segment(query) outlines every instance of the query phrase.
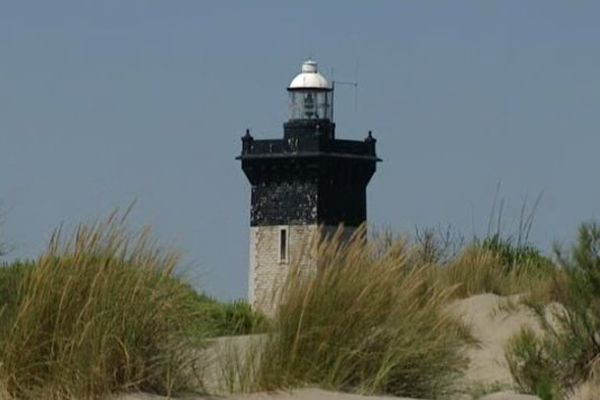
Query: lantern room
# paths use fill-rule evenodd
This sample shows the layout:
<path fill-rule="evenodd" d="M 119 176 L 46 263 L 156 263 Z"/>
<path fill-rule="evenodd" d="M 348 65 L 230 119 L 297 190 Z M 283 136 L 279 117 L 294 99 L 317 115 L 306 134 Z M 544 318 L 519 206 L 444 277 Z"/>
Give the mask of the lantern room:
<path fill-rule="evenodd" d="M 302 64 L 301 73 L 294 78 L 287 89 L 289 93 L 289 98 L 290 120 L 313 120 L 322 119 L 331 120 L 332 116 L 332 110 L 333 90 L 326 78 L 318 72 L 317 63 L 311 60 L 307 60 Z"/>

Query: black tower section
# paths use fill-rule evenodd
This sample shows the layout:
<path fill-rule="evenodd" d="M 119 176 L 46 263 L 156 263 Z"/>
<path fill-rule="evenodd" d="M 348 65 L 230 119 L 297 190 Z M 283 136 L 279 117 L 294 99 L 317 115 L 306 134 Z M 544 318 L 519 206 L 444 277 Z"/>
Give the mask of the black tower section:
<path fill-rule="evenodd" d="M 336 226 L 341 223 L 354 228 L 366 220 L 366 187 L 376 169 L 376 163 L 381 160 L 376 156 L 376 141 L 370 133 L 364 141 L 346 140 L 335 139 L 335 124 L 326 119 L 318 120 L 306 120 L 292 120 L 284 124 L 284 139 L 255 140 L 247 130 L 242 140 L 242 154 L 237 158 L 241 160 L 243 170 L 251 184 L 251 226 L 288 225 L 303 225 L 314 224 Z"/>

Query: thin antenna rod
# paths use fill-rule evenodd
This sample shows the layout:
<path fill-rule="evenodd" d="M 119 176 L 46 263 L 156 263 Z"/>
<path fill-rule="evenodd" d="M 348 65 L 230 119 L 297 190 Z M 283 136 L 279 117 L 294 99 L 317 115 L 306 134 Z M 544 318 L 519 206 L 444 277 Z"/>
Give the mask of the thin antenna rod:
<path fill-rule="evenodd" d="M 355 113 L 358 113 L 358 84 L 357 82 L 354 86 L 355 102 Z"/>
<path fill-rule="evenodd" d="M 333 122 L 335 121 L 334 116 L 334 109 L 335 89 L 335 84 L 334 73 L 334 69 L 335 68 L 331 67 L 331 71 L 332 87 L 331 85 L 332 90 L 331 103 L 331 122 Z"/>
<path fill-rule="evenodd" d="M 359 60 L 357 55 L 356 54 L 355 65 L 355 74 L 354 78 L 355 86 L 354 85 L 355 93 L 355 113 L 358 113 L 358 78 Z M 356 42 L 355 44 L 355 53 L 356 51 Z"/>
<path fill-rule="evenodd" d="M 334 70 L 332 66 L 331 71 L 331 87 L 332 91 L 331 106 L 331 118 L 334 122 L 334 110 L 335 88 L 336 84 L 343 85 L 353 86 L 354 88 L 355 100 L 354 98 L 355 112 L 359 111 L 358 110 L 358 83 L 356 79 L 353 81 L 336 81 L 334 78 Z M 355 78 L 357 78 L 358 72 L 358 59 L 355 66 Z"/>

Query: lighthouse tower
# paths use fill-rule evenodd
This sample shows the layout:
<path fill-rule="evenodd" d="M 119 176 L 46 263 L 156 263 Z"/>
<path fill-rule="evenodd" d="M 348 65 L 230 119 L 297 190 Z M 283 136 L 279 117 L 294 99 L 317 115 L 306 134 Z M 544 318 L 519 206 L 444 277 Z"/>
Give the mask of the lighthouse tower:
<path fill-rule="evenodd" d="M 274 307 L 272 294 L 282 283 L 289 269 L 290 262 L 300 258 L 300 253 L 318 230 L 335 230 L 341 223 L 350 232 L 366 220 L 366 189 L 379 161 L 375 147 L 376 141 L 370 132 L 365 140 L 361 141 L 337 139 L 333 119 L 333 87 L 318 70 L 316 62 L 309 60 L 303 63 L 300 73 L 291 82 L 287 90 L 289 94 L 289 120 L 283 124 L 283 138 L 260 140 L 253 139 L 248 130 L 242 138 L 242 151 L 239 157 L 244 172 L 251 184 L 249 286 L 249 302 L 254 308 L 270 313 Z"/>

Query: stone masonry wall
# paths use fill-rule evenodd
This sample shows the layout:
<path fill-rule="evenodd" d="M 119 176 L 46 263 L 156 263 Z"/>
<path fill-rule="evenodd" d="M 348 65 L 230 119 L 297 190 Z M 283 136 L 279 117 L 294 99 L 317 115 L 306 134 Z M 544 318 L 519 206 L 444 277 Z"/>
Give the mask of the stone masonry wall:
<path fill-rule="evenodd" d="M 275 305 L 276 289 L 282 286 L 292 262 L 303 255 L 304 250 L 308 248 L 311 239 L 317 231 L 317 225 L 276 225 L 274 226 L 267 226 L 251 227 L 250 232 L 249 295 L 249 301 L 252 306 L 268 315 L 272 315 Z M 288 258 L 286 262 L 280 262 L 280 232 L 282 228 L 288 229 Z M 314 263 L 305 259 L 306 268 L 310 268 Z"/>
<path fill-rule="evenodd" d="M 269 315 L 274 315 L 277 290 L 282 287 L 292 263 L 299 261 L 304 268 L 314 268 L 317 260 L 309 255 L 311 241 L 318 238 L 319 229 L 317 225 L 276 225 L 274 226 L 259 226 L 250 228 L 249 301 L 252 307 Z M 280 233 L 282 228 L 286 228 L 288 232 L 288 257 L 286 262 L 280 262 Z M 325 235 L 336 231 L 337 227 L 324 227 Z M 356 228 L 346 227 L 344 236 L 349 237 Z"/>

